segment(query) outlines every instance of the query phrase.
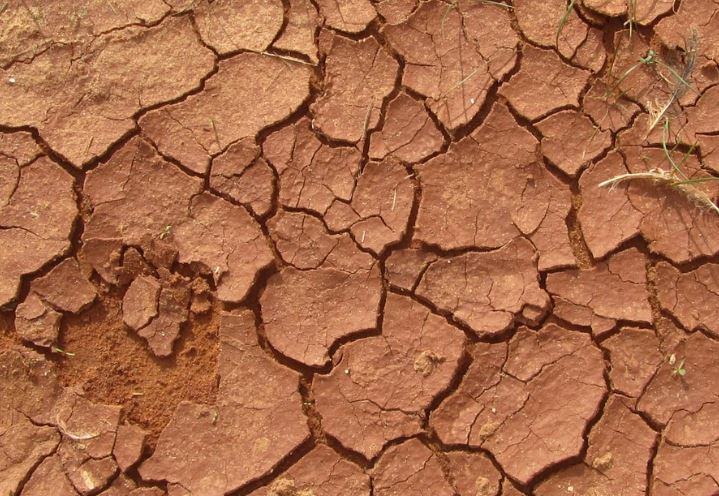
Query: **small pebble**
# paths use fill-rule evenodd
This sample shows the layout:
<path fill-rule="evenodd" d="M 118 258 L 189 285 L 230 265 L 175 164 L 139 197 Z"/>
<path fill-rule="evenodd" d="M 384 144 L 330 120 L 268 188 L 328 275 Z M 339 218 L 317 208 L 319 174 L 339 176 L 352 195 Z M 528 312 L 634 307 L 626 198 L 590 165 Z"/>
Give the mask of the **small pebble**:
<path fill-rule="evenodd" d="M 348 375 L 350 374 L 350 370 L 349 369 L 345 369 L 344 372 L 347 376 Z"/>
<path fill-rule="evenodd" d="M 15 78 L 11 76 L 10 78 L 9 76 L 8 83 L 12 85 L 16 83 L 16 79 Z"/>

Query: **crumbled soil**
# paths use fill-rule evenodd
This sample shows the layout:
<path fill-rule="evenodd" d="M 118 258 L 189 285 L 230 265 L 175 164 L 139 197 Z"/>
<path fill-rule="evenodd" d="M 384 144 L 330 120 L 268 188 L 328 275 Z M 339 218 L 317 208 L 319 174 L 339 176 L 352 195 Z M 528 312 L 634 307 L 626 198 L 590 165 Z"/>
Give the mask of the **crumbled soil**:
<path fill-rule="evenodd" d="M 0 1 L 0 496 L 64 496 L 714 496 L 719 491 L 719 216 L 706 201 L 719 198 L 719 6 L 715 0 L 582 0 L 568 4 L 562 0 L 122 0 Z M 633 179 L 608 188 L 599 184 L 622 174 L 668 173 L 680 167 L 683 184 Z"/>

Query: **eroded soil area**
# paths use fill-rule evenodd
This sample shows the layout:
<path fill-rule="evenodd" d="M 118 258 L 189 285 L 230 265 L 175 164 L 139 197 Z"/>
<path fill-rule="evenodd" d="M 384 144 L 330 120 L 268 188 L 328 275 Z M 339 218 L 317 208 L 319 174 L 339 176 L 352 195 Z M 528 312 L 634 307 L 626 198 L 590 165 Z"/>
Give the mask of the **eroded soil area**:
<path fill-rule="evenodd" d="M 500 2 L 473 0 L 9 0 L 0 3 L 0 496 L 63 496 L 716 496 L 719 492 L 719 214 L 710 208 L 719 188 L 719 2 L 715 0 L 517 0 Z M 629 180 L 608 188 L 601 183 L 623 175 L 676 174 L 673 181 Z"/>

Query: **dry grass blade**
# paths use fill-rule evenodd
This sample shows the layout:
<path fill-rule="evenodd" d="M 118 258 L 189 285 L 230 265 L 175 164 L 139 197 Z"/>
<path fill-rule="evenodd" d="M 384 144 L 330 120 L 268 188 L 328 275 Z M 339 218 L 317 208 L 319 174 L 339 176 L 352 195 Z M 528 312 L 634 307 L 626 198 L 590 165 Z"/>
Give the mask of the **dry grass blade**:
<path fill-rule="evenodd" d="M 669 120 L 665 119 L 662 146 L 664 153 L 671 166 L 670 170 L 659 168 L 653 168 L 645 172 L 628 173 L 615 176 L 600 183 L 598 187 L 609 187 L 611 191 L 618 185 L 626 182 L 640 180 L 649 181 L 657 185 L 670 188 L 681 193 L 699 207 L 709 209 L 719 214 L 719 207 L 706 192 L 696 187 L 696 185 L 708 182 L 719 181 L 719 177 L 709 176 L 697 178 L 690 178 L 680 169 L 694 149 L 693 146 L 685 153 L 680 164 L 676 163 L 667 144 Z"/>
<path fill-rule="evenodd" d="M 555 42 L 558 44 L 561 33 L 569 19 L 573 11 L 576 0 L 570 0 L 567 6 L 567 8 L 560 21 L 557 29 Z"/>

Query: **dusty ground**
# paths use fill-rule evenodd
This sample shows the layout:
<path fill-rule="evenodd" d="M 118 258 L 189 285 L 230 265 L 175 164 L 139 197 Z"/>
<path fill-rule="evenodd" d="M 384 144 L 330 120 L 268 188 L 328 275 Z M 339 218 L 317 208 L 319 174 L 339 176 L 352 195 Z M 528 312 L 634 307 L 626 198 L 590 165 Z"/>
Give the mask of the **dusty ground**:
<path fill-rule="evenodd" d="M 107 496 L 341 496 L 442 495 L 479 496 L 709 496 L 719 494 L 719 219 L 700 199 L 716 197 L 714 182 L 695 182 L 704 197 L 644 181 L 600 189 L 597 184 L 618 174 L 670 167 L 671 156 L 693 180 L 719 172 L 719 2 L 715 0 L 579 0 L 566 20 L 566 0 L 518 0 L 503 5 L 477 0 L 82 0 L 6 0 L 0 11 L 0 495 Z M 689 64 L 691 39 L 697 42 L 696 61 L 663 124 L 650 129 L 653 113 L 677 88 L 673 72 Z"/>

